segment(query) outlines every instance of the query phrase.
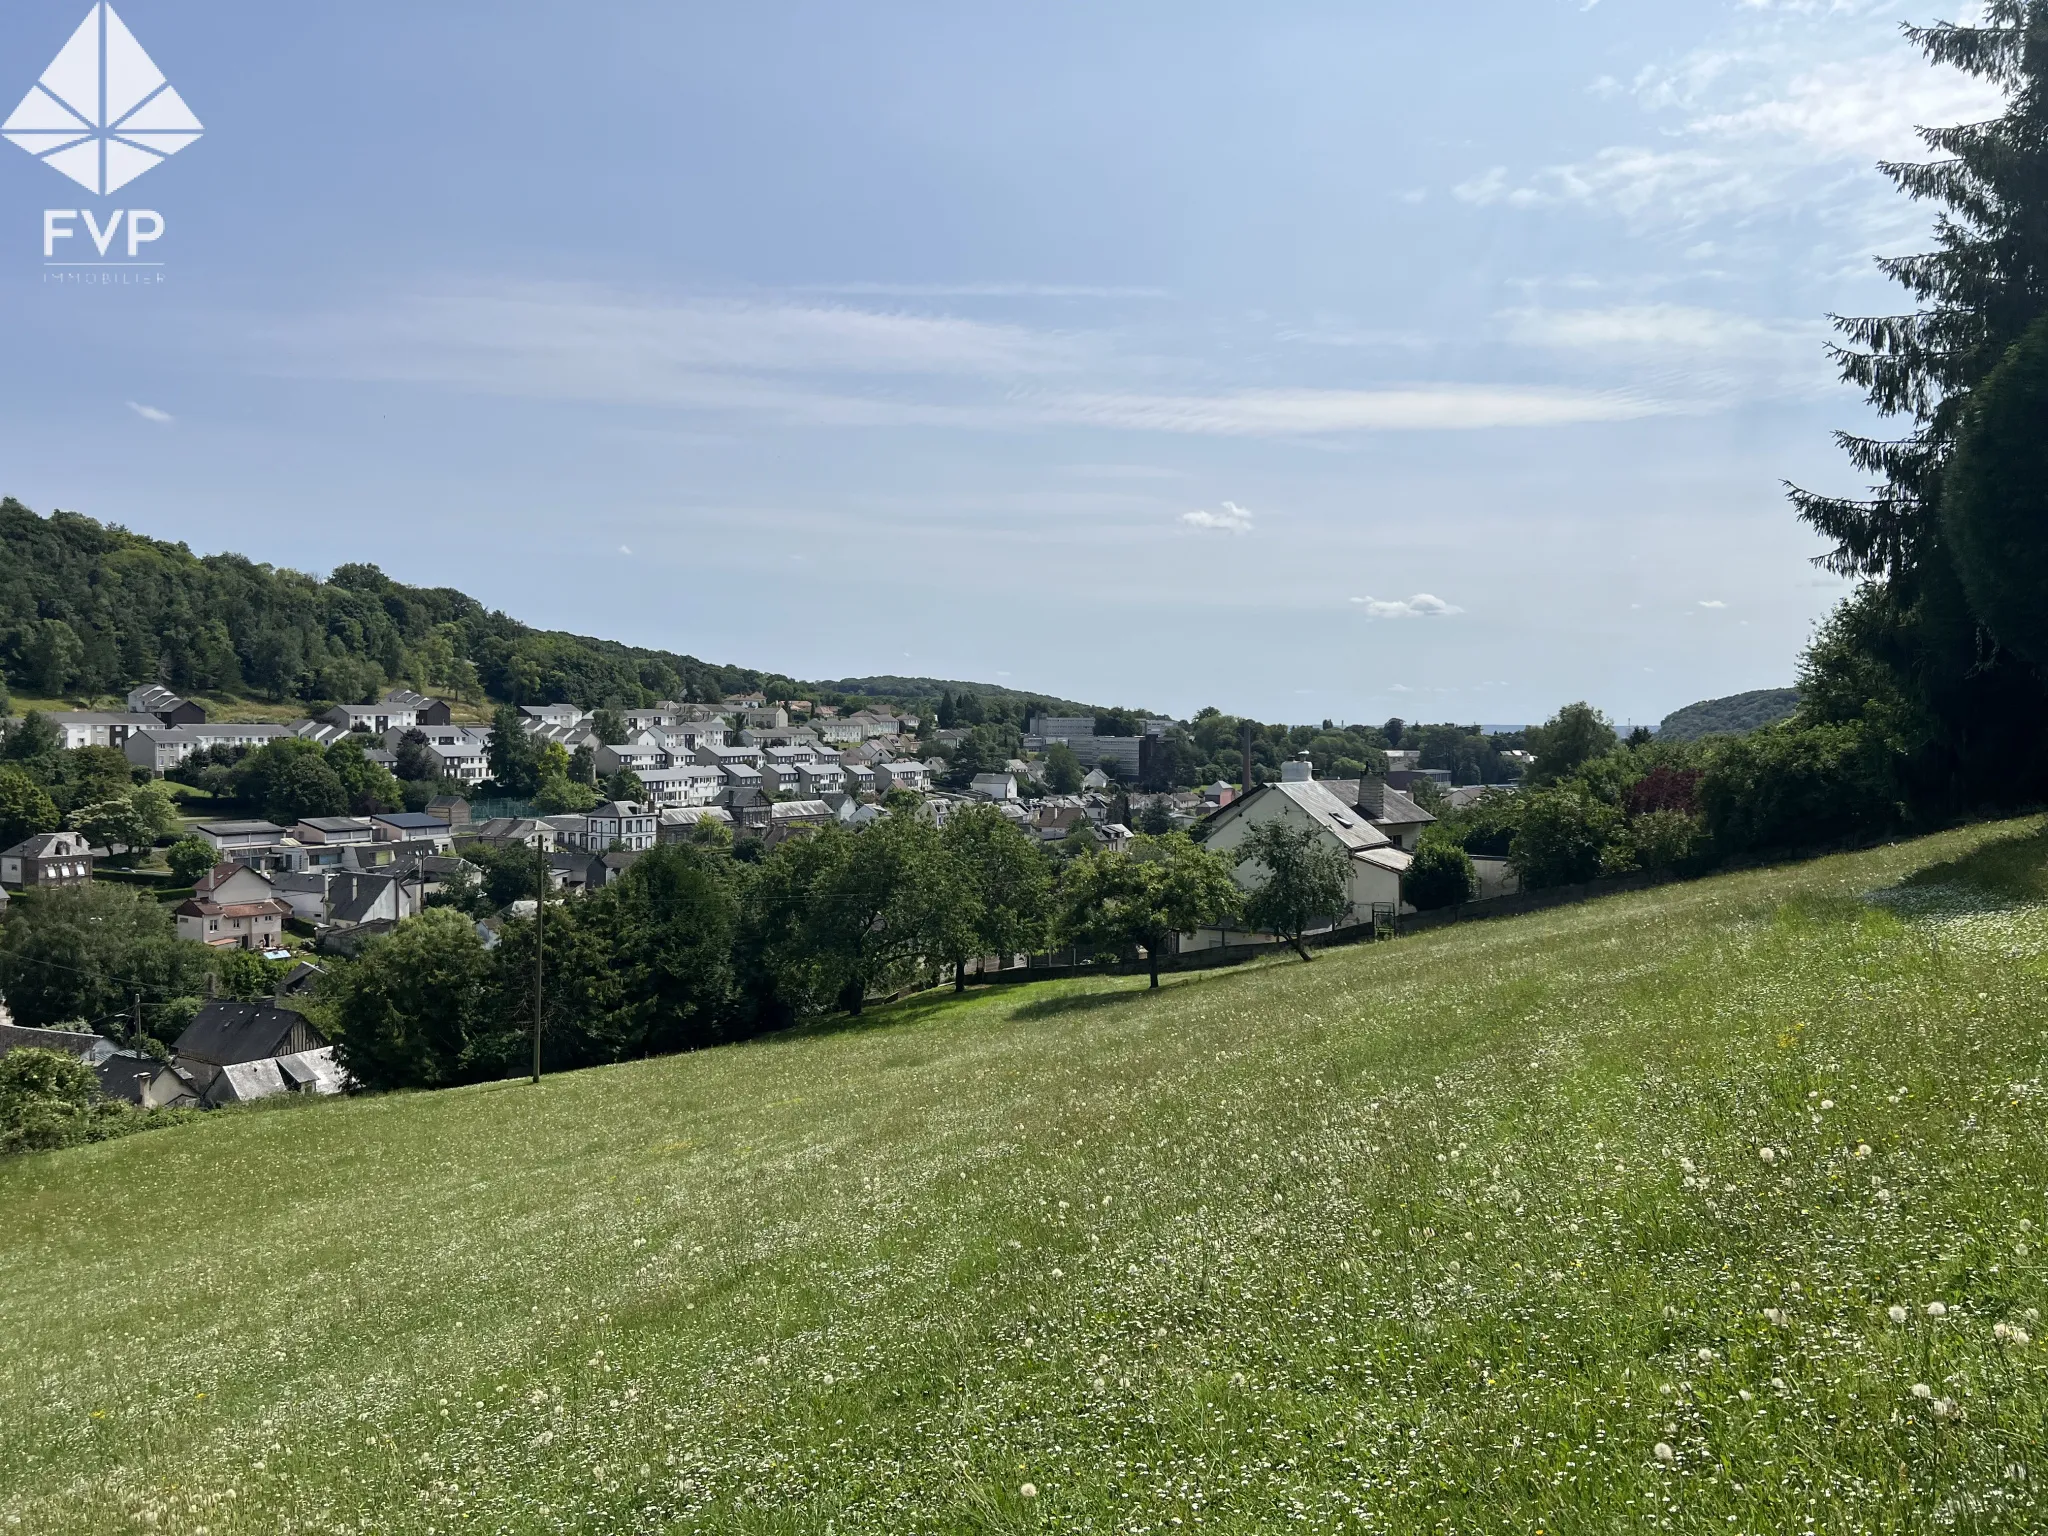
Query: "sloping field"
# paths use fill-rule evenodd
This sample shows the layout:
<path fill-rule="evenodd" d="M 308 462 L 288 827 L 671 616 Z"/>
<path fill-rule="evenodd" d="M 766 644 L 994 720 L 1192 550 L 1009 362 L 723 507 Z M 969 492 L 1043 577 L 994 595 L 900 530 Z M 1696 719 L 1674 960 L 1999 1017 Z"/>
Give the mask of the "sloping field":
<path fill-rule="evenodd" d="M 1258 968 L 1170 981 L 1036 987 L 893 1009 L 848 1029 L 527 1084 L 220 1115 L 189 1127 L 0 1166 L 0 1524 L 28 1532 L 1052 1531 L 1579 1532 L 2013 1531 L 2048 1528 L 2048 1339 L 2041 1243 L 2048 1189 L 2048 835 L 2025 822 Z"/>

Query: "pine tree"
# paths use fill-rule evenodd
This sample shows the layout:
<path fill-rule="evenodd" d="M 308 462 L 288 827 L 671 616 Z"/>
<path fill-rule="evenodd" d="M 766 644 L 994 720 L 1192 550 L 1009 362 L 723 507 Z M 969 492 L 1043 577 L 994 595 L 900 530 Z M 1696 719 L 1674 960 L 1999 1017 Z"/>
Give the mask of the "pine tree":
<path fill-rule="evenodd" d="M 1880 479 L 1866 498 L 1791 492 L 1800 515 L 1835 545 L 1821 561 L 1828 569 L 1865 580 L 1808 659 L 1809 672 L 1875 661 L 1897 694 L 1897 715 L 1910 716 L 1915 779 L 1922 795 L 1952 804 L 2037 789 L 2048 773 L 2040 722 L 2048 711 L 2048 691 L 2026 663 L 2000 650 L 1969 605 L 1942 522 L 1942 484 L 1947 463 L 1965 427 L 1972 392 L 2048 305 L 2048 0 L 1987 0 L 1979 24 L 1906 27 L 1905 35 L 1937 65 L 1956 67 L 2004 88 L 2008 109 L 1989 121 L 1920 130 L 1936 160 L 1880 166 L 1903 193 L 1938 205 L 1932 249 L 1878 263 L 1914 299 L 1912 313 L 1834 320 L 1846 343 L 1834 349 L 1844 380 L 1860 386 L 1880 413 L 1911 420 L 1912 429 L 1898 439 L 1836 434 L 1854 465 Z"/>

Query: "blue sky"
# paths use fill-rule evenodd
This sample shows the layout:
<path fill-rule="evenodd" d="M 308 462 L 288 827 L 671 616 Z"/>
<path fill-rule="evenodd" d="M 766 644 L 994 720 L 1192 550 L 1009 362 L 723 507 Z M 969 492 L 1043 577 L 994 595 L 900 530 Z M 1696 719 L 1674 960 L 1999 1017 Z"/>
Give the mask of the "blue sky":
<path fill-rule="evenodd" d="M 1827 433 L 1865 420 L 1826 362 L 1824 313 L 1893 305 L 1869 258 L 1923 241 L 1926 224 L 1871 168 L 1914 149 L 1911 125 L 1982 114 L 1981 88 L 1930 69 L 1896 37 L 1901 5 L 1850 0 L 1484 0 L 1454 8 L 1383 4 L 702 5 L 360 2 L 345 8 L 127 0 L 115 7 L 207 129 L 199 142 L 106 200 L 0 143 L 0 492 L 310 571 L 368 558 L 406 581 L 456 585 L 527 620 L 815 678 L 893 672 L 963 677 L 1186 714 L 1207 703 L 1268 718 L 1531 720 L 1576 697 L 1649 723 L 1691 699 L 1789 682 L 1802 640 L 1842 592 L 1785 506 L 1781 481 L 1852 488 Z M 44 282 L 44 208 L 152 208 L 164 216 L 162 284 L 83 290 Z M 0 108 L 27 90 L 87 12 L 86 0 L 17 0 L 0 15 Z"/>

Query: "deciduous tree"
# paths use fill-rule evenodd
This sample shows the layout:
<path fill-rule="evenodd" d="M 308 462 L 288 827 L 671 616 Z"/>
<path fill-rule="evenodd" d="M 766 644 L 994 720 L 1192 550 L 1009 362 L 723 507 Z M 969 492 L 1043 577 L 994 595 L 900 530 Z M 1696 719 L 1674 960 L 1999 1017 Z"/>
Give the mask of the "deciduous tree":
<path fill-rule="evenodd" d="M 1344 851 L 1328 842 L 1315 827 L 1295 827 L 1277 818 L 1256 823 L 1235 851 L 1238 865 L 1256 864 L 1264 873 L 1244 904 L 1245 918 L 1254 928 L 1282 937 L 1305 961 L 1313 960 L 1303 937 L 1310 928 L 1340 918 L 1350 907 L 1348 887 L 1349 861 Z"/>

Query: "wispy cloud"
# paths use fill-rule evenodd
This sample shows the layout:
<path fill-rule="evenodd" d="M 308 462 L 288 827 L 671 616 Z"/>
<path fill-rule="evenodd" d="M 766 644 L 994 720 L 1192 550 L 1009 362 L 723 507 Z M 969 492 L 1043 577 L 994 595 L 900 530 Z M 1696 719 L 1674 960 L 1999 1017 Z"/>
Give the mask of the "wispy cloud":
<path fill-rule="evenodd" d="M 1897 6 L 1849 3 L 1770 5 L 1747 0 L 1746 12 L 1823 13 L 1834 19 L 1789 32 L 1781 21 L 1758 17 L 1722 42 L 1642 71 L 1626 86 L 1606 76 L 1596 83 L 1595 95 L 1631 98 L 1658 122 L 1663 144 L 1621 143 L 1585 158 L 1518 173 L 1497 164 L 1454 186 L 1453 195 L 1470 205 L 1522 208 L 1581 206 L 1620 218 L 1639 228 L 1690 228 L 1718 218 L 1892 200 L 1889 184 L 1867 172 L 1875 161 L 1923 154 L 1915 127 L 1980 119 L 2001 109 L 1997 88 L 1954 71 L 1935 69 L 1878 21 L 1850 33 L 1843 25 Z"/>
<path fill-rule="evenodd" d="M 1251 531 L 1254 521 L 1251 512 L 1230 501 L 1223 501 L 1221 511 L 1197 510 L 1181 514 L 1180 522 L 1197 529 L 1242 534 Z"/>
<path fill-rule="evenodd" d="M 1726 602 L 1721 600 L 1700 600 L 1697 605 L 1703 609 L 1717 610 L 1727 608 Z"/>
<path fill-rule="evenodd" d="M 1408 598 L 1396 600 L 1382 600 L 1369 597 L 1353 597 L 1350 602 L 1361 607 L 1371 620 L 1394 620 L 1449 616 L 1462 613 L 1463 609 L 1453 605 L 1431 594 L 1421 593 Z"/>
<path fill-rule="evenodd" d="M 1048 417 L 1122 429 L 1230 436 L 1277 436 L 1356 432 L 1469 430 L 1509 427 L 1548 427 L 1631 420 L 1665 413 L 1670 407 L 1628 392 L 1485 385 L 1427 385 L 1404 388 L 1365 390 L 1265 390 L 1209 395 L 1073 394 L 1042 402 Z"/>
<path fill-rule="evenodd" d="M 1601 308 L 1517 308 L 1501 314 L 1510 342 L 1574 358 L 1635 381 L 1640 389 L 1664 399 L 1682 397 L 1702 406 L 1736 398 L 1819 396 L 1838 387 L 1838 372 L 1826 355 L 1827 326 L 1818 319 L 1790 323 L 1770 322 L 1726 311 L 1673 304 L 1625 304 Z"/>
<path fill-rule="evenodd" d="M 939 426 L 995 431 L 1072 424 L 1127 431 L 1222 436 L 1271 436 L 1546 427 L 1637 419 L 1673 409 L 1638 392 L 1494 384 L 1437 383 L 1374 388 L 1266 388 L 1165 394 L 1117 387 L 1126 380 L 1157 376 L 1161 360 L 1123 353 L 1110 335 L 840 305 L 656 299 L 576 288 L 516 288 L 493 293 L 411 298 L 382 310 L 335 314 L 268 333 L 273 368 L 369 380 L 413 382 L 487 394 L 771 417 L 782 422 L 835 426 Z"/>
<path fill-rule="evenodd" d="M 986 281 L 955 283 L 924 283 L 852 282 L 800 285 L 795 292 L 887 297 L 1097 299 L 1162 299 L 1169 296 L 1166 289 L 1153 287 Z"/>
<path fill-rule="evenodd" d="M 171 424 L 175 419 L 170 413 L 150 405 L 129 400 L 127 407 L 143 420 L 158 424 Z"/>

